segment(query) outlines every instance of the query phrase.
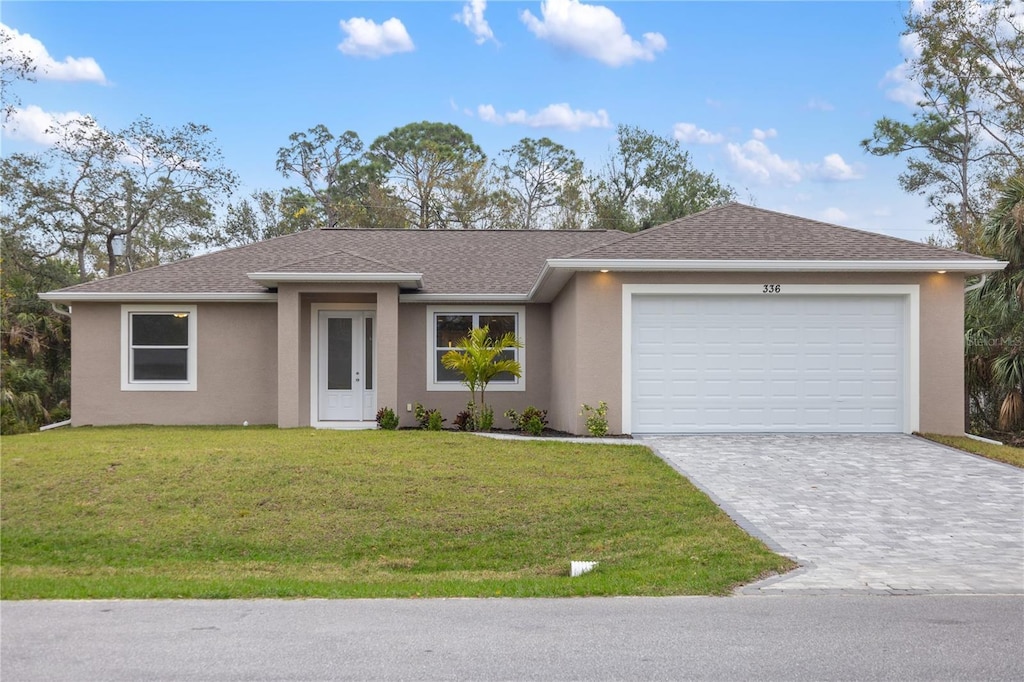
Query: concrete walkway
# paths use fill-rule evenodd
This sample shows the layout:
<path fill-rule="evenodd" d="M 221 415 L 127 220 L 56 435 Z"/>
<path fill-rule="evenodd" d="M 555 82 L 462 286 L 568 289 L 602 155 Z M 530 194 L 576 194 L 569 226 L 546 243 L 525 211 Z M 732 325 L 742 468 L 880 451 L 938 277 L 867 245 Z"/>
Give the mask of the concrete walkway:
<path fill-rule="evenodd" d="M 903 593 L 1024 594 L 1024 470 L 963 453 L 905 435 L 829 435 L 747 435 L 648 437 L 640 439 L 712 497 L 744 528 L 766 541 L 772 548 L 796 559 L 804 566 L 798 571 L 743 588 L 742 592 L 759 594 L 856 592 Z"/>

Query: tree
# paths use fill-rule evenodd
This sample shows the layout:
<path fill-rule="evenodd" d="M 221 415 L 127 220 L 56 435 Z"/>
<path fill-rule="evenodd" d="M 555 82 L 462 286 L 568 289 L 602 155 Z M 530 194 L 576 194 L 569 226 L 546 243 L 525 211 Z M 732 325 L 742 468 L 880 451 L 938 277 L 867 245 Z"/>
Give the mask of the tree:
<path fill-rule="evenodd" d="M 678 174 L 671 178 L 660 194 L 653 197 L 645 195 L 637 198 L 640 230 L 646 229 L 720 205 L 735 201 L 737 197 L 733 188 L 720 182 L 713 174 L 701 172 L 688 165 L 680 169 Z"/>
<path fill-rule="evenodd" d="M 356 132 L 347 131 L 338 137 L 334 136 L 325 125 L 320 124 L 305 132 L 295 132 L 289 138 L 290 146 L 279 148 L 276 168 L 283 176 L 296 175 L 302 181 L 303 189 L 292 188 L 286 191 L 290 204 L 305 204 L 306 211 L 301 217 L 324 227 L 394 226 L 394 217 L 387 214 L 397 203 L 383 187 L 383 166 L 374 162 L 365 154 L 364 145 Z"/>
<path fill-rule="evenodd" d="M 688 154 L 676 140 L 631 126 L 619 125 L 617 129 L 617 147 L 603 170 L 594 180 L 591 199 L 593 207 L 592 226 L 603 229 L 617 229 L 632 232 L 734 200 L 736 194 L 730 187 L 723 185 L 711 174 L 699 171 L 693 167 Z"/>
<path fill-rule="evenodd" d="M 385 169 L 389 186 L 408 208 L 410 222 L 418 229 L 443 229 L 455 226 L 468 226 L 466 207 L 479 205 L 480 199 L 487 191 L 479 183 L 486 157 L 470 135 L 456 125 L 424 121 L 399 127 L 376 139 L 370 147 L 368 157 Z"/>
<path fill-rule="evenodd" d="M 488 410 L 485 399 L 485 391 L 488 384 L 499 374 L 508 373 L 515 377 L 521 377 L 521 366 L 519 362 L 509 357 L 510 351 L 517 348 L 522 348 L 522 344 L 511 331 L 496 339 L 490 338 L 489 327 L 485 325 L 471 330 L 468 336 L 460 339 L 454 348 L 441 356 L 441 363 L 445 368 L 459 372 L 463 377 L 462 381 L 471 392 L 472 418 L 477 430 L 486 420 L 480 419 Z M 478 404 L 476 395 L 479 389 L 480 399 Z"/>
<path fill-rule="evenodd" d="M 504 187 L 514 196 L 516 225 L 521 229 L 531 229 L 542 226 L 545 221 L 549 227 L 556 221 L 548 211 L 572 202 L 575 195 L 571 193 L 579 186 L 583 173 L 583 164 L 573 151 L 545 137 L 540 139 L 525 138 L 502 152 L 502 161 L 498 168 L 499 176 Z"/>
<path fill-rule="evenodd" d="M 54 258 L 38 258 L 15 233 L 6 230 L 0 234 L 2 241 L 2 259 L 0 263 L 0 372 L 4 380 L 0 392 L 0 433 L 14 433 L 34 430 L 48 421 L 61 421 L 69 416 L 70 382 L 70 330 L 67 318 L 54 312 L 50 305 L 38 298 L 38 293 L 67 286 L 75 282 L 78 276 L 69 262 Z"/>
<path fill-rule="evenodd" d="M 553 225 L 555 229 L 568 229 L 577 230 L 586 228 L 589 213 L 592 209 L 591 196 L 589 190 L 590 179 L 586 175 L 582 168 L 578 174 L 574 173 L 563 179 L 560 189 Z"/>
<path fill-rule="evenodd" d="M 982 239 L 990 254 L 1009 262 L 1005 269 L 990 276 L 985 286 L 968 294 L 966 305 L 966 371 L 967 389 L 975 428 L 1016 433 L 1010 437 L 1024 442 L 1024 175 L 1017 175 L 1006 183 L 986 223 Z"/>
<path fill-rule="evenodd" d="M 0 106 L 2 106 L 2 121 L 6 122 L 21 103 L 20 99 L 14 91 L 14 84 L 19 81 L 35 81 L 35 65 L 31 56 L 13 48 L 14 37 L 6 27 L 0 26 Z"/>
<path fill-rule="evenodd" d="M 863 149 L 877 156 L 905 156 L 908 168 L 898 180 L 906 192 L 925 196 L 934 212 L 932 222 L 943 228 L 946 244 L 970 251 L 978 251 L 985 212 L 992 202 L 994 187 L 1024 166 L 1024 38 L 1024 22 L 1013 16 L 1013 3 L 1008 0 L 981 2 L 974 0 L 937 0 L 920 12 L 912 10 L 905 17 L 907 27 L 903 35 L 919 47 L 919 54 L 909 61 L 910 78 L 920 89 L 920 98 L 911 123 L 884 117 L 877 122 L 871 138 L 862 141 Z"/>
<path fill-rule="evenodd" d="M 253 191 L 250 196 L 228 205 L 213 238 L 213 243 L 221 247 L 230 247 L 248 244 L 301 231 L 315 228 L 313 213 L 308 207 L 308 196 L 300 194 L 298 198 L 286 193 L 265 190 Z"/>
<path fill-rule="evenodd" d="M 235 175 L 221 164 L 221 153 L 209 137 L 208 127 L 192 123 L 167 131 L 157 128 L 148 118 L 141 118 L 119 132 L 109 132 L 87 117 L 53 127 L 58 141 L 43 155 L 14 154 L 0 161 L 5 228 L 18 231 L 42 253 L 74 255 L 82 280 L 101 267 L 109 276 L 118 272 L 113 242 L 123 238 L 127 267 L 140 267 L 187 255 L 195 244 L 209 242 L 215 204 L 236 186 Z"/>

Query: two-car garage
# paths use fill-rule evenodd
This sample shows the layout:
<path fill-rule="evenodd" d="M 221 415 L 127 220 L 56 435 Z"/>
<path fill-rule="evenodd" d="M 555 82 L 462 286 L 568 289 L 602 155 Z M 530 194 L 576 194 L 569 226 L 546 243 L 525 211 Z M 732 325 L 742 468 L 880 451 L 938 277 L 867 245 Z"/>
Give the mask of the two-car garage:
<path fill-rule="evenodd" d="M 843 288 L 769 285 L 677 288 L 626 287 L 623 312 L 628 312 L 627 353 L 623 376 L 632 433 L 754 432 L 904 432 L 912 425 L 912 385 L 916 371 L 910 349 L 916 341 L 916 287 L 893 291 L 880 287 Z"/>

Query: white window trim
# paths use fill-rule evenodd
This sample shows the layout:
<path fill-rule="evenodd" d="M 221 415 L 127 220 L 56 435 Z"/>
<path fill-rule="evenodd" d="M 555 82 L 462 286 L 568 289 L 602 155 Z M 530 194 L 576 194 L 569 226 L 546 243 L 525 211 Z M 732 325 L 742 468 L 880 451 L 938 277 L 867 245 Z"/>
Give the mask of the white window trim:
<path fill-rule="evenodd" d="M 631 365 L 632 331 L 632 303 L 634 295 L 656 294 L 673 295 L 683 294 L 698 295 L 746 295 L 771 297 L 819 295 L 873 295 L 902 296 L 905 300 L 905 344 L 904 359 L 906 370 L 904 385 L 904 433 L 913 433 L 920 429 L 920 285 L 796 285 L 770 279 L 761 284 L 685 284 L 623 284 L 622 289 L 622 374 L 621 433 L 628 434 L 632 432 L 632 369 Z M 777 293 L 764 293 L 764 286 L 779 284 L 781 288 Z"/>
<path fill-rule="evenodd" d="M 436 314 L 460 314 L 470 315 L 515 314 L 517 319 L 516 336 L 524 345 L 516 351 L 521 368 L 521 376 L 514 382 L 490 382 L 487 387 L 487 392 L 522 392 L 526 390 L 527 367 L 526 358 L 526 306 L 504 306 L 467 304 L 465 305 L 435 305 L 426 307 L 426 391 L 457 392 L 468 390 L 462 382 L 437 382 L 435 375 L 436 363 L 435 356 L 436 346 L 434 318 Z"/>
<path fill-rule="evenodd" d="M 121 306 L 121 391 L 171 392 L 178 391 L 198 391 L 197 344 L 198 313 L 196 305 L 177 305 L 132 304 Z M 187 313 L 189 317 L 187 362 L 188 366 L 188 377 L 186 381 L 131 381 L 131 352 L 130 319 L 132 313 L 176 313 Z"/>

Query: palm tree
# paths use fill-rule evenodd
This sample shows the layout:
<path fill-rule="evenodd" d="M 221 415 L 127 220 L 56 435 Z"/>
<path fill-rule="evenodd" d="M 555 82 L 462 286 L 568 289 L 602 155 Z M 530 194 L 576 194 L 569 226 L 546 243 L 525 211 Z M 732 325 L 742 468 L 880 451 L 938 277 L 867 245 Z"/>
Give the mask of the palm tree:
<path fill-rule="evenodd" d="M 489 327 L 473 328 L 469 335 L 459 340 L 453 349 L 444 354 L 440 360 L 445 368 L 458 372 L 463 376 L 462 381 L 470 390 L 474 424 L 476 429 L 482 425 L 479 417 L 486 408 L 485 391 L 488 384 L 499 374 L 508 373 L 517 378 L 521 376 L 521 366 L 519 362 L 505 356 L 510 350 L 524 347 L 511 331 L 496 339 L 490 338 Z M 477 389 L 480 394 L 479 405 L 476 399 Z"/>
<path fill-rule="evenodd" d="M 1024 429 L 1024 176 L 1016 175 L 1006 183 L 985 225 L 983 239 L 993 255 L 1009 262 L 1004 270 L 991 276 L 985 287 L 969 295 L 967 303 L 967 381 L 972 393 L 976 410 L 982 413 L 990 412 L 997 427 L 1008 432 Z M 993 414 L 998 406 L 998 415 Z"/>

